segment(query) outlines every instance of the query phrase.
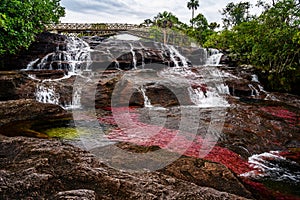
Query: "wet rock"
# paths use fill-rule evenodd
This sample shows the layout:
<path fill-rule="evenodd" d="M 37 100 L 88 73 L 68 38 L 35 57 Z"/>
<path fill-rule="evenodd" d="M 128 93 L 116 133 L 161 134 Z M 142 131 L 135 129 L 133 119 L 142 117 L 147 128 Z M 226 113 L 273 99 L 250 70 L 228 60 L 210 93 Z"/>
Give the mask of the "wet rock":
<path fill-rule="evenodd" d="M 15 100 L 20 98 L 18 92 L 18 87 L 22 84 L 26 82 L 27 78 L 21 73 L 17 71 L 1 71 L 0 74 L 0 101 Z"/>
<path fill-rule="evenodd" d="M 220 141 L 223 145 L 241 155 L 247 157 L 255 153 L 268 152 L 274 150 L 285 151 L 291 147 L 288 146 L 292 143 L 290 142 L 299 140 L 300 135 L 299 116 L 300 111 L 299 108 L 277 101 L 264 101 L 266 100 L 253 101 L 245 99 L 235 100 L 237 99 L 229 98 L 232 105 L 228 110 L 223 130 L 223 136 Z"/>
<path fill-rule="evenodd" d="M 3 57 L 0 58 L 0 70 L 12 70 L 25 69 L 28 63 L 38 58 L 42 58 L 49 53 L 50 53 L 57 50 L 65 50 L 66 48 L 66 36 L 45 32 L 38 35 L 37 36 L 35 40 L 30 46 L 27 50 L 23 50 L 16 55 L 7 55 Z"/>
<path fill-rule="evenodd" d="M 51 104 L 46 104 L 38 102 L 34 100 L 28 99 L 24 99 L 22 100 L 18 100 L 4 101 L 0 102 L 0 111 L 1 115 L 0 120 L 0 126 L 6 124 L 18 121 L 22 121 L 38 119 L 42 118 L 51 119 L 64 117 L 69 115 L 68 114 L 64 109 L 57 105 Z"/>
<path fill-rule="evenodd" d="M 32 129 L 33 124 L 35 121 L 42 122 L 47 122 L 47 124 L 53 123 L 57 120 L 71 117 L 69 113 L 59 106 L 57 105 L 40 103 L 34 100 L 27 99 L 19 100 L 4 101 L 0 102 L 0 133 L 9 136 L 14 136 L 18 135 L 38 137 L 47 137 L 47 136 Z"/>
<path fill-rule="evenodd" d="M 0 182 L 0 194 L 3 199 L 52 199 L 56 197 L 66 198 L 66 196 L 73 198 L 81 197 L 82 198 L 95 196 L 95 199 L 185 199 L 245 199 L 245 198 L 206 187 L 201 187 L 189 182 L 184 181 L 158 172 L 151 172 L 142 174 L 138 174 L 118 171 L 103 164 L 99 160 L 89 153 L 69 145 L 64 144 L 60 141 L 19 137 L 8 138 L 4 136 L 0 136 L 0 173 L 1 177 Z"/>
<path fill-rule="evenodd" d="M 189 84 L 172 81 L 162 80 L 154 70 L 137 70 L 135 71 L 126 71 L 128 72 L 121 71 L 110 74 L 103 74 L 94 80 L 97 84 L 86 84 L 84 88 L 83 88 L 81 100 L 83 106 L 86 107 L 93 104 L 94 101 L 96 107 L 125 106 L 137 106 L 141 107 L 144 106 L 145 96 L 144 98 L 143 91 L 150 101 L 152 105 L 157 106 L 169 107 L 176 105 L 193 105 L 188 92 Z"/>
<path fill-rule="evenodd" d="M 48 79 L 58 79 L 64 77 L 64 72 L 61 70 L 41 70 L 37 71 L 0 71 L 0 101 L 14 100 L 21 99 L 34 99 L 36 98 L 35 94 L 39 85 L 47 85 L 47 82 L 42 82 L 42 80 Z M 71 102 L 72 96 L 74 77 L 70 77 L 70 78 L 58 81 L 48 82 L 48 85 L 52 85 L 60 96 L 61 100 L 61 106 L 66 102 Z"/>

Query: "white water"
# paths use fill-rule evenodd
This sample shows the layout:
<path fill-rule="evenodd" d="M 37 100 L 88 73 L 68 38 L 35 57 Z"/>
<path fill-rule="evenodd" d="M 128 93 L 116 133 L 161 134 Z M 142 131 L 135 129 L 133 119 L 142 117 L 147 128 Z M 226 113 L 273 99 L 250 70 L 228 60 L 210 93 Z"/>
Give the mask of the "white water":
<path fill-rule="evenodd" d="M 164 78 L 169 78 L 173 80 L 183 80 L 189 82 L 190 85 L 199 85 L 206 84 L 205 80 L 213 81 L 213 84 L 208 84 L 205 93 L 199 88 L 187 87 L 191 99 L 194 104 L 200 107 L 210 107 L 227 106 L 229 105 L 222 95 L 229 94 L 229 89 L 223 82 L 218 80 L 220 78 L 220 74 L 217 69 L 211 68 L 213 75 L 206 75 L 203 80 L 201 73 L 193 72 L 188 64 L 189 61 L 173 46 L 160 44 L 159 49 L 160 49 L 170 52 L 170 58 L 174 63 L 175 67 L 167 68 L 159 74 Z M 28 64 L 27 70 L 42 70 L 59 69 L 65 71 L 65 75 L 63 78 L 55 79 L 49 79 L 43 81 L 45 82 L 58 82 L 73 75 L 80 75 L 85 71 L 90 71 L 89 67 L 91 63 L 91 50 L 88 44 L 80 39 L 73 37 L 68 37 L 67 51 L 57 51 L 49 54 L 41 59 L 37 59 Z M 51 84 L 43 84 L 43 86 L 37 84 L 36 100 L 46 103 L 53 103 L 62 105 L 66 108 L 76 108 L 80 107 L 81 87 L 77 86 L 77 88 L 73 90 L 73 97 L 71 102 L 61 102 L 60 98 L 59 91 L 55 90 Z M 127 41 L 126 43 L 114 44 L 115 47 L 120 48 L 120 52 L 124 51 L 128 52 L 128 49 L 132 54 L 133 60 L 132 60 L 134 69 L 137 69 L 137 65 L 136 50 L 141 50 L 146 48 L 141 42 L 133 41 Z M 210 49 L 206 55 L 211 55 L 207 60 L 208 65 L 218 65 L 222 55 L 218 50 Z M 140 88 L 145 100 L 145 106 L 151 107 L 151 103 L 145 93 L 145 88 Z M 58 99 L 54 101 L 50 96 L 54 96 Z M 49 93 L 49 97 L 45 97 L 48 91 Z M 144 68 L 144 62 L 142 62 L 142 67 Z M 114 57 L 112 52 L 110 57 Z M 116 62 L 116 66 L 120 63 Z M 159 44 L 154 43 L 154 46 Z"/>
<path fill-rule="evenodd" d="M 270 179 L 274 181 L 289 181 L 293 182 L 300 183 L 300 168 L 299 164 L 293 161 L 288 160 L 285 158 L 279 155 L 280 152 L 274 151 L 270 151 L 272 152 L 267 152 L 260 154 L 256 154 L 248 158 L 248 161 L 250 165 L 254 170 L 245 173 L 240 175 L 240 176 L 252 178 L 257 179 L 266 178 Z"/>
<path fill-rule="evenodd" d="M 91 63 L 91 59 L 90 54 L 91 51 L 89 45 L 81 39 L 73 37 L 68 37 L 66 51 L 60 51 L 58 50 L 55 52 L 47 54 L 44 58 L 35 60 L 29 63 L 26 70 L 54 70 L 53 64 L 55 63 L 55 70 L 64 70 L 65 74 L 63 77 L 54 79 L 48 79 L 40 80 L 33 75 L 28 76 L 34 80 L 39 81 L 36 85 L 36 93 L 35 91 L 36 100 L 43 103 L 48 103 L 60 105 L 67 109 L 80 108 L 81 86 L 72 86 L 74 87 L 72 96 L 72 100 L 69 102 L 63 102 L 59 89 L 58 85 L 64 86 L 61 81 L 75 75 L 80 75 L 82 78 L 82 72 L 89 71 L 89 67 Z"/>
<path fill-rule="evenodd" d="M 130 49 L 133 59 L 132 57 L 133 64 L 133 68 L 136 69 L 137 69 L 137 61 L 135 52 L 133 47 L 131 43 L 130 45 L 131 49 Z"/>
<path fill-rule="evenodd" d="M 228 107 L 229 104 L 223 95 L 229 94 L 229 90 L 228 86 L 223 83 L 222 78 L 222 73 L 216 68 L 197 68 L 192 71 L 188 64 L 187 59 L 182 55 L 172 46 L 167 45 L 167 49 L 171 52 L 171 60 L 175 63 L 175 67 L 170 67 L 166 69 L 159 73 L 163 77 L 168 78 L 171 80 L 176 80 L 186 82 L 191 86 L 187 88 L 190 96 L 191 101 L 198 107 Z M 215 55 L 221 56 L 222 54 L 217 53 L 217 49 L 207 60 L 214 60 L 215 65 L 209 65 L 212 66 L 219 65 L 220 59 L 215 60 L 210 57 L 215 57 Z M 198 85 L 198 87 L 192 87 L 192 85 Z M 179 66 L 180 62 L 183 66 Z M 206 83 L 209 82 L 209 84 Z"/>
<path fill-rule="evenodd" d="M 149 107 L 147 108 L 152 107 L 153 107 L 151 104 L 151 103 L 147 95 L 146 94 L 145 88 L 142 86 L 141 85 L 140 90 L 142 93 L 144 100 L 144 107 Z"/>
<path fill-rule="evenodd" d="M 186 58 L 181 54 L 178 51 L 174 46 L 170 45 L 166 45 L 166 48 L 169 50 L 171 59 L 174 63 L 175 67 L 179 67 L 182 66 L 184 67 L 188 67 L 188 63 Z M 180 64 L 181 62 L 181 66 Z"/>
<path fill-rule="evenodd" d="M 54 52 L 48 54 L 41 59 L 37 59 L 33 61 L 28 64 L 26 70 L 64 70 L 66 74 L 66 78 L 69 78 L 70 75 L 75 75 L 79 74 L 83 71 L 88 71 L 91 63 L 90 52 L 91 50 L 88 44 L 84 41 L 78 38 L 74 37 L 68 37 L 67 42 L 66 51 L 57 50 Z"/>
<path fill-rule="evenodd" d="M 60 103 L 59 98 L 60 100 L 60 94 L 55 91 L 55 87 L 52 85 L 49 86 L 44 83 L 40 83 L 42 84 L 37 84 L 36 89 L 35 96 L 36 94 L 36 100 L 43 103 L 59 104 Z"/>
<path fill-rule="evenodd" d="M 220 61 L 223 55 L 223 53 L 217 53 L 215 54 L 214 54 L 208 57 L 208 58 L 205 65 L 208 66 L 216 66 L 220 65 Z"/>

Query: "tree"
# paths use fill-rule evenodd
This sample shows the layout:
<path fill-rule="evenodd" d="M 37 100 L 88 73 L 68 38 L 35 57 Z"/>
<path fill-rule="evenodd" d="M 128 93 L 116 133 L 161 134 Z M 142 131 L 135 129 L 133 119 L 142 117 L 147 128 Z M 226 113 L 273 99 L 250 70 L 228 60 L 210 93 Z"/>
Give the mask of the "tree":
<path fill-rule="evenodd" d="M 34 41 L 35 35 L 44 31 L 47 24 L 58 23 L 60 17 L 64 16 L 65 12 L 63 7 L 60 6 L 60 0 L 1 0 L 0 3 L 0 55 L 11 54 L 17 53 L 21 48 L 28 48 L 30 44 Z"/>
<path fill-rule="evenodd" d="M 196 17 L 191 20 L 191 23 L 195 25 L 195 27 L 191 27 L 187 29 L 186 33 L 191 37 L 196 39 L 197 42 L 201 45 L 202 45 L 205 43 L 209 36 L 213 34 L 214 33 L 213 29 L 210 28 L 210 25 L 207 20 L 203 14 L 199 13 Z M 217 23 L 211 23 L 214 25 L 211 25 L 217 27 Z"/>
<path fill-rule="evenodd" d="M 299 0 L 276 0 L 271 5 L 259 2 L 265 9 L 260 16 L 246 20 L 242 15 L 232 15 L 231 21 L 232 29 L 224 29 L 221 33 L 211 36 L 205 44 L 206 47 L 216 47 L 222 49 L 229 49 L 231 53 L 237 57 L 240 61 L 242 63 L 252 64 L 260 73 L 261 77 L 265 82 L 267 88 L 278 91 L 293 91 L 298 94 L 300 94 L 299 89 L 297 91 L 297 87 L 300 83 L 300 17 Z"/>
<path fill-rule="evenodd" d="M 215 29 L 221 27 L 219 26 L 221 25 L 216 22 L 211 22 L 208 26 L 213 32 Z"/>
<path fill-rule="evenodd" d="M 249 2 L 242 2 L 235 4 L 232 2 L 228 4 L 227 4 L 226 8 L 222 10 L 221 14 L 225 17 L 223 19 L 222 17 L 223 23 L 223 27 L 227 29 L 236 25 L 239 25 L 240 23 L 249 21 L 251 18 L 251 16 L 249 12 L 249 7 L 250 9 L 251 5 Z"/>
<path fill-rule="evenodd" d="M 143 23 L 141 24 L 147 26 L 148 27 L 152 25 L 153 23 L 154 22 L 150 19 L 145 19 Z"/>
<path fill-rule="evenodd" d="M 194 16 L 194 10 L 198 10 L 197 9 L 199 6 L 199 1 L 197 0 L 190 0 L 187 4 L 188 9 L 192 9 L 192 19 L 190 20 L 193 20 Z M 192 26 L 193 28 L 193 24 L 192 22 Z"/>

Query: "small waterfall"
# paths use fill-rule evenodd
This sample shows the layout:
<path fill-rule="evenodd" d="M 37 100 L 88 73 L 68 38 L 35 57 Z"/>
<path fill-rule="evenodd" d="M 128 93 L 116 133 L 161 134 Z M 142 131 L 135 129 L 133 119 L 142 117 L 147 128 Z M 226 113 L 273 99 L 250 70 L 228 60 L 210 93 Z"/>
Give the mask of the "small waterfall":
<path fill-rule="evenodd" d="M 188 63 L 186 58 L 181 54 L 178 51 L 174 46 L 170 45 L 166 45 L 166 46 L 170 53 L 170 57 L 171 59 L 174 63 L 175 67 L 181 67 L 179 66 L 188 67 Z"/>
<path fill-rule="evenodd" d="M 28 64 L 26 70 L 42 71 L 39 73 L 43 74 L 43 70 L 63 70 L 65 74 L 63 77 L 54 79 L 45 79 L 42 81 L 37 78 L 33 75 L 29 74 L 29 77 L 36 81 L 40 81 L 37 84 L 35 94 L 37 101 L 45 103 L 50 103 L 59 105 L 67 109 L 80 108 L 80 100 L 82 87 L 77 85 L 73 92 L 72 97 L 66 97 L 66 91 L 69 91 L 70 89 L 64 86 L 63 80 L 75 75 L 75 76 L 79 75 L 84 79 L 83 72 L 90 71 L 89 67 L 92 62 L 90 54 L 91 51 L 89 45 L 81 39 L 74 37 L 68 37 L 67 40 L 66 51 L 62 51 L 57 48 L 56 51 L 48 54 L 42 59 L 37 59 L 33 61 Z"/>
<path fill-rule="evenodd" d="M 223 53 L 216 53 L 218 54 L 214 54 L 208 57 L 208 58 L 205 65 L 208 66 L 218 66 L 220 63 L 221 59 L 223 55 Z"/>
<path fill-rule="evenodd" d="M 188 81 L 191 86 L 187 88 L 192 102 L 199 107 L 228 107 L 229 105 L 227 101 L 221 96 L 229 94 L 229 87 L 222 82 L 222 75 L 216 67 L 212 67 L 208 68 L 199 66 L 193 66 L 197 68 L 192 69 L 188 66 L 188 62 L 186 58 L 175 49 L 175 47 L 168 45 L 167 48 L 170 52 L 172 61 L 175 63 L 175 67 L 170 67 L 166 69 L 159 73 L 162 77 L 168 78 L 172 80 L 184 81 Z M 184 65 L 180 66 L 176 58 L 180 58 L 180 62 Z M 211 56 L 218 55 L 217 51 Z"/>
<path fill-rule="evenodd" d="M 153 107 L 151 104 L 151 103 L 147 95 L 146 94 L 145 88 L 142 86 L 140 87 L 140 91 L 141 91 L 144 98 L 144 107 Z"/>
<path fill-rule="evenodd" d="M 91 64 L 90 51 L 91 51 L 89 45 L 81 39 L 74 37 L 68 37 L 67 40 L 66 51 L 62 51 L 57 48 L 55 52 L 50 53 L 41 59 L 37 59 L 33 61 L 28 64 L 26 70 L 62 70 L 66 73 L 66 79 L 72 75 L 80 74 L 83 71 L 89 70 L 89 65 Z"/>
<path fill-rule="evenodd" d="M 137 69 L 137 61 L 135 52 L 133 47 L 131 43 L 130 44 L 131 49 L 130 50 L 132 54 L 133 68 L 136 69 Z"/>
<path fill-rule="evenodd" d="M 218 90 L 221 89 L 217 86 L 216 88 L 210 87 L 204 88 L 200 86 L 199 88 L 191 88 L 193 87 L 188 88 L 188 89 L 192 102 L 199 107 L 228 107 L 229 105 L 227 101 L 221 96 Z M 226 92 L 230 89 L 227 89 L 228 87 L 223 85 L 223 86 L 220 86 L 222 89 L 221 93 L 222 92 Z M 223 89 L 223 87 L 227 88 L 225 89 Z"/>
<path fill-rule="evenodd" d="M 40 83 L 42 84 L 37 84 L 36 88 L 35 97 L 36 95 L 36 100 L 43 103 L 59 104 L 60 102 L 60 96 L 57 92 L 56 94 L 55 87 L 52 85 L 47 85 L 44 83 Z"/>
<path fill-rule="evenodd" d="M 261 95 L 260 94 L 260 93 L 252 84 L 248 84 L 248 86 L 251 90 L 251 96 L 253 97 Z"/>

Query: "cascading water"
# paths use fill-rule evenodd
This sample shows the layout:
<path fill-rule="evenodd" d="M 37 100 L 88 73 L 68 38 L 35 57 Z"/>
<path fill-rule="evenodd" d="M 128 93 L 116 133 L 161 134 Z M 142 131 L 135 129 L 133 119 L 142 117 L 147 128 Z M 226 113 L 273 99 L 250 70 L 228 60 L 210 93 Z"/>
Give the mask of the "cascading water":
<path fill-rule="evenodd" d="M 188 63 L 185 57 L 179 53 L 175 47 L 170 45 L 166 45 L 166 46 L 170 53 L 170 57 L 171 59 L 174 63 L 175 67 L 181 67 L 179 66 L 187 67 L 188 65 Z M 181 66 L 180 64 L 181 62 Z"/>
<path fill-rule="evenodd" d="M 133 66 L 134 69 L 137 69 L 137 61 L 135 52 L 133 46 L 130 44 L 132 56 Z"/>
<path fill-rule="evenodd" d="M 165 69 L 159 74 L 173 80 L 179 79 L 183 79 L 188 82 L 190 86 L 188 90 L 190 97 L 193 103 L 199 107 L 225 107 L 229 106 L 228 102 L 221 96 L 224 95 L 229 94 L 229 88 L 223 83 L 222 79 L 222 75 L 219 71 L 215 66 L 219 65 L 220 59 L 216 60 L 212 57 L 224 55 L 215 50 L 212 54 L 207 60 L 206 63 L 211 63 L 211 60 L 213 60 L 213 64 L 206 64 L 212 67 L 207 68 L 202 66 L 194 66 L 194 69 L 191 69 L 186 58 L 181 54 L 172 46 L 167 46 L 167 48 L 170 52 L 171 59 L 175 63 L 175 67 Z M 181 63 L 181 66 L 178 64 Z"/>
<path fill-rule="evenodd" d="M 272 152 L 267 152 L 260 154 L 255 154 L 248 158 L 249 162 L 253 169 L 253 171 L 247 172 L 243 174 L 239 176 L 254 178 L 252 179 L 267 179 L 275 181 L 282 181 L 296 183 L 300 183 L 300 174 L 299 165 L 297 162 L 289 160 L 279 154 L 281 153 L 276 151 L 270 151 Z"/>
<path fill-rule="evenodd" d="M 224 54 L 219 51 L 220 50 L 214 49 L 208 49 L 207 58 L 205 66 L 218 66 L 220 63 L 221 59 Z"/>
<path fill-rule="evenodd" d="M 73 76 L 82 76 L 82 72 L 90 71 L 89 67 L 91 63 L 90 50 L 91 52 L 89 45 L 81 39 L 74 37 L 68 37 L 67 40 L 66 51 L 62 51 L 58 49 L 54 52 L 47 54 L 44 58 L 35 60 L 31 62 L 27 65 L 26 71 L 39 71 L 43 74 L 43 71 L 52 70 L 63 71 L 64 75 L 62 77 L 53 79 L 49 78 L 47 79 L 41 80 L 30 73 L 29 77 L 37 81 L 36 88 L 35 96 L 37 101 L 45 103 L 50 103 L 60 105 L 66 109 L 75 108 L 79 108 L 80 104 L 81 86 L 74 86 L 73 92 L 69 91 L 71 93 L 73 93 L 71 99 L 62 97 L 66 91 L 60 92 L 58 90 L 57 85 L 63 85 L 63 81 Z"/>
<path fill-rule="evenodd" d="M 153 107 L 151 104 L 151 103 L 147 95 L 146 94 L 145 88 L 142 86 L 141 85 L 140 90 L 144 98 L 144 107 Z"/>
<path fill-rule="evenodd" d="M 49 86 L 44 83 L 43 83 L 36 85 L 36 91 L 35 93 L 37 102 L 38 101 L 44 103 L 59 104 L 60 95 L 55 91 L 55 87 L 51 85 Z"/>
<path fill-rule="evenodd" d="M 72 75 L 77 75 L 84 71 L 89 71 L 89 67 L 91 63 L 90 52 L 90 48 L 88 44 L 84 41 L 78 38 L 74 37 L 68 37 L 67 40 L 66 51 L 62 51 L 58 49 L 54 52 L 48 54 L 41 59 L 37 59 L 33 61 L 28 64 L 26 70 L 63 70 L 67 76 L 66 79 Z"/>
<path fill-rule="evenodd" d="M 193 103 L 201 107 L 218 106 L 228 106 L 228 104 L 221 95 L 224 94 L 228 94 L 228 87 L 219 81 L 218 83 L 213 79 L 211 74 L 204 72 L 206 71 L 204 67 L 194 66 L 195 67 L 192 71 L 189 62 L 174 46 L 155 43 L 148 47 L 146 46 L 151 43 L 143 43 L 135 41 L 120 41 L 116 42 L 111 40 L 107 42 L 107 45 L 112 45 L 112 49 L 101 50 L 101 52 L 108 52 L 109 54 L 108 58 L 115 60 L 115 64 L 119 70 L 120 65 L 115 55 L 119 55 L 122 51 L 127 52 L 131 52 L 132 58 L 133 69 L 138 69 L 137 52 L 142 56 L 142 69 L 145 65 L 143 52 L 146 48 L 150 49 L 154 47 L 158 48 L 163 51 L 169 53 L 170 59 L 174 64 L 174 67 L 165 68 L 163 71 L 159 72 L 160 76 L 175 79 L 187 79 L 191 87 L 187 88 Z M 85 42 L 78 38 L 70 37 L 68 39 L 66 51 L 58 50 L 45 56 L 44 58 L 35 60 L 28 64 L 27 70 L 62 70 L 65 74 L 65 76 L 59 79 L 49 79 L 43 81 L 45 82 L 57 82 L 70 77 L 73 75 L 80 75 L 85 71 L 90 71 L 89 67 L 91 64 L 91 51 L 89 45 Z M 73 98 L 68 102 L 62 102 L 59 100 L 53 101 L 51 98 L 41 97 L 49 92 L 58 92 L 53 87 L 49 89 L 46 87 L 52 84 L 48 84 L 41 86 L 39 82 L 37 85 L 36 100 L 46 102 L 60 104 L 67 108 L 80 107 L 81 86 L 77 86 L 73 91 Z M 210 50 L 206 55 L 212 55 L 208 58 L 199 58 L 199 60 L 206 60 L 207 65 L 218 65 L 222 54 L 215 50 Z M 143 93 L 145 101 L 145 105 L 149 107 L 151 106 L 149 98 L 146 97 L 144 87 L 140 90 Z M 203 72 L 206 73 L 205 80 L 201 77 Z M 211 68 L 211 70 L 217 71 L 217 68 Z M 60 95 L 55 96 L 59 99 Z"/>

